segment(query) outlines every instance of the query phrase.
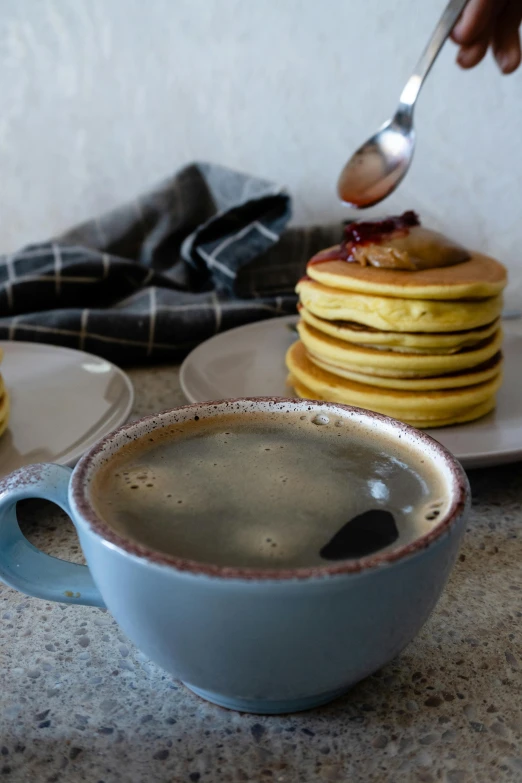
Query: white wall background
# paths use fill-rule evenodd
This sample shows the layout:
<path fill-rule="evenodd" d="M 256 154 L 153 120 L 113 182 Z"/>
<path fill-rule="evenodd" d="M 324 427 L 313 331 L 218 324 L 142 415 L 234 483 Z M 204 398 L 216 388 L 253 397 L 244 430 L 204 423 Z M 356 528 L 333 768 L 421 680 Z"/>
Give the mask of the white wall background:
<path fill-rule="evenodd" d="M 131 197 L 192 159 L 213 160 L 287 184 L 295 197 L 295 222 L 327 221 L 346 214 L 335 197 L 335 180 L 346 158 L 392 111 L 402 87 L 443 8 L 444 0 L 45 0 L 0 0 L 0 253 L 42 238 Z M 386 213 L 415 207 L 428 222 L 461 240 L 495 254 L 508 263 L 512 273 L 511 299 L 522 295 L 522 72 L 502 78 L 490 58 L 474 72 L 461 72 L 454 64 L 455 48 L 448 43 L 426 85 L 417 110 L 418 146 L 414 167 L 399 191 L 384 204 Z"/>

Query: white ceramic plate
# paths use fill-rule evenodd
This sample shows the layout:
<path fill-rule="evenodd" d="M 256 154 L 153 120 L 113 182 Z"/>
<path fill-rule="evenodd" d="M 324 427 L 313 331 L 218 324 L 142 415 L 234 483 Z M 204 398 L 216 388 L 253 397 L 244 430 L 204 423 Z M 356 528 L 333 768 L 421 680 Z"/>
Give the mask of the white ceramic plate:
<path fill-rule="evenodd" d="M 294 315 L 260 322 L 237 328 L 215 336 L 199 346 L 190 354 L 182 365 L 180 378 L 182 390 L 190 402 L 249 396 L 295 396 L 286 383 L 287 371 L 284 364 L 285 352 L 296 337 L 291 327 L 298 321 Z M 496 411 L 476 422 L 434 430 L 429 433 L 448 448 L 467 468 L 488 466 L 515 461 L 522 458 L 522 336 L 508 333 L 505 338 L 505 381 L 499 394 Z"/>
<path fill-rule="evenodd" d="M 103 436 L 120 425 L 128 418 L 133 402 L 133 387 L 127 376 L 112 364 L 96 356 L 71 349 L 38 343 L 0 341 L 4 355 L 0 370 L 11 399 L 11 414 L 8 428 L 0 439 L 0 477 L 19 467 L 36 462 L 53 462 L 64 465 L 73 465 L 87 449 Z"/>

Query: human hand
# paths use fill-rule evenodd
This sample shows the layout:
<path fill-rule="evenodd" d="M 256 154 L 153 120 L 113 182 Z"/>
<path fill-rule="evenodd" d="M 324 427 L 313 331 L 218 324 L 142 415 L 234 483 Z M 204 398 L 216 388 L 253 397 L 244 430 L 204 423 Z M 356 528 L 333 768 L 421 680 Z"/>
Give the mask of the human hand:
<path fill-rule="evenodd" d="M 460 47 L 457 59 L 458 64 L 463 68 L 472 68 L 481 61 L 490 47 L 503 74 L 509 74 L 517 69 L 521 61 L 521 47 L 519 30 L 522 20 L 522 0 L 470 0 L 453 30 L 451 37 Z"/>

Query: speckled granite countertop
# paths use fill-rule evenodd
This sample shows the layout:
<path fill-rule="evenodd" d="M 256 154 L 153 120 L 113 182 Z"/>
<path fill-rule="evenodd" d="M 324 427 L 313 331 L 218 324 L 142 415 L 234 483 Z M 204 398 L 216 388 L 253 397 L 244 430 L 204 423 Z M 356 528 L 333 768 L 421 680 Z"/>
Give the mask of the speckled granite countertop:
<path fill-rule="evenodd" d="M 201 701 L 153 665 L 128 642 L 108 613 L 100 609 L 60 605 L 28 598 L 0 584 L 0 781 L 91 783 L 135 782 L 204 783 L 305 783 L 319 781 L 362 781 L 475 783 L 522 780 L 522 464 L 471 473 L 474 505 L 462 553 L 440 603 L 419 637 L 391 664 L 353 689 L 345 698 L 313 712 L 281 717 L 260 717 L 229 712 Z M 63 514 L 47 504 L 30 501 L 20 511 L 25 532 L 34 543 L 52 554 L 78 561 L 82 557 L 72 526 Z M 183 403 L 175 367 L 130 372 L 136 391 L 135 416 Z"/>

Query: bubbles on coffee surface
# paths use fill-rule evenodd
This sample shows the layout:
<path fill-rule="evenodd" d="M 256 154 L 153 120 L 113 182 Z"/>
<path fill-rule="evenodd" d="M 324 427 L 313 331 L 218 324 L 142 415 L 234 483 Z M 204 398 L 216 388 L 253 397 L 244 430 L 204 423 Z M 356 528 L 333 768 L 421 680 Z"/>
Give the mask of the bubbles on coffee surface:
<path fill-rule="evenodd" d="M 156 476 L 154 471 L 145 466 L 133 467 L 135 468 L 130 467 L 117 471 L 114 475 L 115 479 L 121 479 L 122 483 L 132 490 L 147 489 L 153 489 L 155 485 Z"/>
<path fill-rule="evenodd" d="M 425 513 L 425 519 L 430 522 L 434 521 L 440 516 L 444 501 L 438 499 L 437 501 L 430 503 Z"/>
<path fill-rule="evenodd" d="M 273 531 L 270 527 L 261 526 L 257 526 L 253 528 L 246 527 L 236 531 L 236 536 L 235 544 L 245 552 L 250 552 L 251 556 L 256 557 L 260 556 L 275 566 L 282 560 L 288 556 L 284 541 L 277 531 Z"/>
<path fill-rule="evenodd" d="M 324 414 L 317 414 L 317 415 L 313 417 L 312 422 L 317 425 L 326 425 L 330 423 L 330 421 L 329 417 Z"/>
<path fill-rule="evenodd" d="M 442 514 L 446 503 L 440 478 L 404 445 L 371 431 L 361 432 L 347 417 L 329 416 L 315 409 L 292 416 L 291 427 L 286 413 L 252 413 L 241 417 L 229 416 L 179 425 L 161 436 L 129 444 L 109 470 L 100 473 L 93 491 L 99 513 L 115 531 L 155 550 L 190 560 L 216 565 L 272 569 L 310 567 L 368 556 L 407 544 L 430 530 Z"/>

